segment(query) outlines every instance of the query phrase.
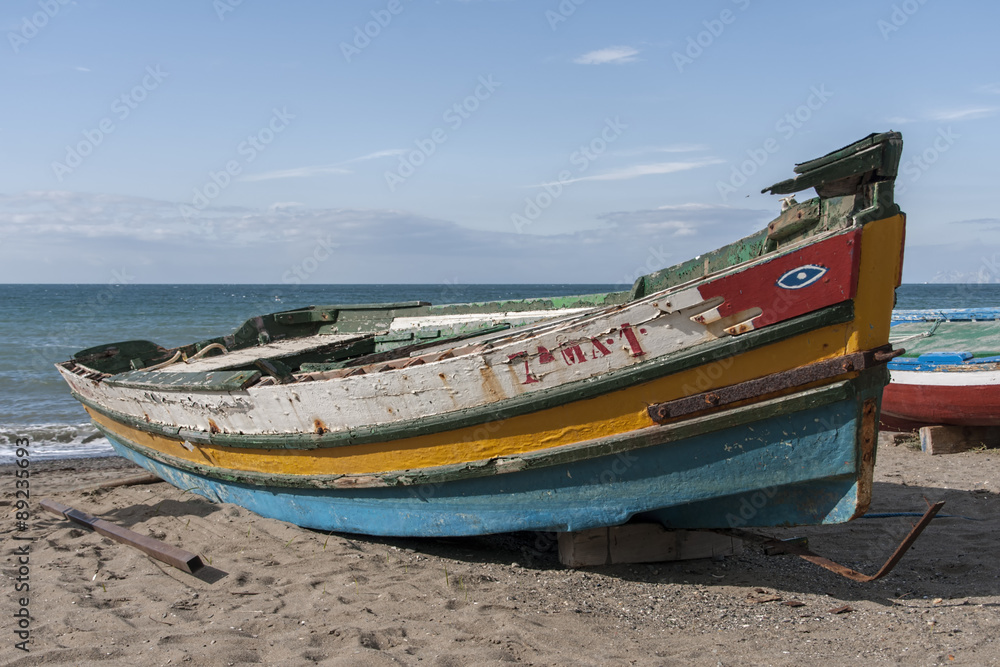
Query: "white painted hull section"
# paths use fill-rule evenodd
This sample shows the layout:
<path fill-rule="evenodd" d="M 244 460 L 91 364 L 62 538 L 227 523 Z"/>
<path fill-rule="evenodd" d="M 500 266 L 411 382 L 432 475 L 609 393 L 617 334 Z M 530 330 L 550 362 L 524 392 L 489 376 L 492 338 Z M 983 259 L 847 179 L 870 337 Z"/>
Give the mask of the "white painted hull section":
<path fill-rule="evenodd" d="M 978 386 L 993 386 L 1000 385 L 1000 370 L 992 370 L 993 367 L 989 366 L 990 370 L 981 370 L 977 369 L 948 371 L 912 371 L 890 370 L 891 383 L 899 385 L 935 386 L 969 387 Z"/>
<path fill-rule="evenodd" d="M 664 296 L 652 297 L 624 306 L 568 311 L 568 317 L 524 331 L 515 329 L 495 343 L 452 358 L 401 369 L 283 385 L 262 385 L 235 392 L 168 391 L 109 386 L 60 370 L 75 392 L 93 403 L 139 420 L 209 432 L 209 418 L 222 433 L 262 434 L 315 432 L 317 419 L 325 430 L 333 432 L 404 421 L 485 406 L 512 397 L 595 377 L 726 336 L 724 329 L 734 321 L 694 322 L 691 318 L 717 306 L 719 300 L 705 302 L 695 287 Z M 192 371 L 182 363 L 166 368 L 163 372 Z M 267 356 L 267 346 L 256 348 L 256 357 Z"/>

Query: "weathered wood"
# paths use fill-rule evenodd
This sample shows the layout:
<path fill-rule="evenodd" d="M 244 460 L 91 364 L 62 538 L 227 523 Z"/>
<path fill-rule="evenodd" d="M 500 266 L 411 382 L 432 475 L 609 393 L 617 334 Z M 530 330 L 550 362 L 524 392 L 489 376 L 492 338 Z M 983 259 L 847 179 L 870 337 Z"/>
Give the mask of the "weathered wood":
<path fill-rule="evenodd" d="M 398 403 L 394 408 L 401 421 L 348 431 L 333 431 L 318 435 L 314 433 L 249 433 L 245 425 L 226 427 L 220 434 L 190 429 L 179 431 L 177 427 L 160 424 L 157 415 L 162 406 L 146 402 L 141 406 L 152 418 L 149 422 L 137 415 L 117 412 L 79 392 L 94 393 L 87 384 L 66 371 L 62 374 L 74 388 L 73 397 L 89 408 L 118 422 L 153 433 L 173 437 L 180 436 L 193 443 L 210 443 L 225 446 L 283 449 L 325 447 L 377 442 L 482 424 L 486 422 L 516 417 L 526 413 L 564 405 L 569 401 L 597 397 L 614 390 L 734 356 L 752 348 L 784 340 L 809 330 L 850 321 L 853 316 L 853 303 L 847 302 L 737 337 L 726 337 L 689 349 L 684 349 L 643 364 L 632 364 L 620 370 L 600 376 L 589 382 L 525 392 L 507 399 L 467 409 L 457 414 L 429 414 L 403 421 Z M 311 384 L 304 385 L 300 395 L 307 399 Z M 330 394 L 318 392 L 319 400 L 330 402 Z M 200 396 L 201 401 L 215 400 L 211 393 Z M 363 376 L 363 368 L 353 371 Z M 172 404 L 171 409 L 185 409 Z"/>
<path fill-rule="evenodd" d="M 922 452 L 932 455 L 937 455 L 957 453 L 981 447 L 995 447 L 1000 446 L 1000 427 L 994 426 L 966 426 L 939 425 L 920 427 L 919 432 Z"/>
<path fill-rule="evenodd" d="M 57 502 L 46 499 L 39 504 L 43 509 L 91 529 L 98 533 L 121 543 L 132 546 L 161 561 L 189 573 L 194 573 L 204 566 L 198 555 L 137 533 Z"/>
<path fill-rule="evenodd" d="M 246 370 L 232 371 L 184 372 L 184 363 L 178 363 L 168 371 L 151 372 L 140 370 L 122 373 L 105 381 L 109 386 L 139 389 L 151 389 L 163 391 L 237 391 L 243 389 L 257 381 L 262 376 L 259 372 Z"/>
<path fill-rule="evenodd" d="M 775 241 L 781 241 L 798 233 L 819 222 L 820 218 L 820 198 L 817 197 L 791 206 L 780 214 L 777 218 L 768 224 L 768 239 Z"/>
<path fill-rule="evenodd" d="M 120 479 L 106 481 L 99 483 L 71 489 L 76 492 L 87 492 L 105 489 L 115 488 L 123 486 L 140 485 L 157 483 L 165 481 L 158 476 L 151 473 Z"/>
<path fill-rule="evenodd" d="M 821 196 L 836 196 L 854 193 L 862 184 L 874 180 L 895 178 L 902 141 L 898 133 L 890 132 L 871 136 L 825 156 L 796 166 L 797 176 L 765 188 L 762 193 L 790 194 L 814 187 L 820 187 L 817 191 Z"/>
<path fill-rule="evenodd" d="M 742 544 L 740 540 L 713 532 L 680 530 L 668 530 L 658 523 L 635 523 L 619 526 L 575 532 L 558 533 L 559 558 L 562 564 L 569 567 L 687 560 L 741 554 Z"/>

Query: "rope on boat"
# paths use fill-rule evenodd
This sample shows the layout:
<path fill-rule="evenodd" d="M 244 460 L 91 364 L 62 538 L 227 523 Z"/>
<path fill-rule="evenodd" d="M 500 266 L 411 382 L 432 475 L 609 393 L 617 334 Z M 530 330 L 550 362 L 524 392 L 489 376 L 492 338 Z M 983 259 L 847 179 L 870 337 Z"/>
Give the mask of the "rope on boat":
<path fill-rule="evenodd" d="M 217 343 L 213 343 L 203 348 L 198 352 L 185 360 L 185 363 L 189 363 L 202 357 L 210 351 L 216 349 L 221 350 L 224 354 L 228 354 L 229 350 L 224 345 Z"/>
<path fill-rule="evenodd" d="M 911 340 L 928 337 L 932 336 L 940 324 L 946 320 L 943 319 L 937 319 L 933 326 L 929 331 L 923 332 L 900 339 L 890 339 L 891 344 L 897 345 Z"/>
<path fill-rule="evenodd" d="M 923 516 L 923 513 L 917 512 L 895 512 L 891 513 L 870 513 L 859 517 L 865 519 L 879 519 L 901 517 L 918 517 Z M 960 515 L 938 514 L 933 518 L 955 518 L 976 521 L 983 521 L 986 519 L 979 519 Z"/>
<path fill-rule="evenodd" d="M 178 350 L 171 359 L 168 360 L 155 365 L 143 368 L 142 370 L 147 371 L 151 371 L 160 369 L 170 365 L 178 361 L 182 357 L 182 352 Z"/>
<path fill-rule="evenodd" d="M 224 345 L 217 343 L 211 343 L 189 358 L 184 359 L 184 363 L 189 363 L 202 357 L 212 350 L 221 350 L 224 354 L 228 354 L 229 350 Z M 182 351 L 178 350 L 170 359 L 155 365 L 143 368 L 142 370 L 151 371 L 162 369 L 175 363 L 181 359 L 183 355 Z"/>

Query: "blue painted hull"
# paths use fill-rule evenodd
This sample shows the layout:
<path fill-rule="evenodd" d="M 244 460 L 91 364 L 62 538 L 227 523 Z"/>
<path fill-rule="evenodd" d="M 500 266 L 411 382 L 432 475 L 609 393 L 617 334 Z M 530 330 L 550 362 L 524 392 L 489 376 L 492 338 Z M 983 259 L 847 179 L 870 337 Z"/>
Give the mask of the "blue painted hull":
<path fill-rule="evenodd" d="M 838 523 L 851 519 L 858 512 L 859 440 L 862 401 L 879 395 L 880 386 L 846 400 L 684 439 L 570 463 L 485 477 L 423 485 L 357 489 L 315 489 L 264 487 L 215 479 L 184 471 L 147 457 L 118 439 L 110 438 L 116 451 L 176 486 L 202 495 L 211 500 L 237 504 L 261 515 L 320 530 L 391 536 L 456 536 L 518 531 L 572 531 L 621 524 L 640 514 L 673 528 L 713 528 Z"/>

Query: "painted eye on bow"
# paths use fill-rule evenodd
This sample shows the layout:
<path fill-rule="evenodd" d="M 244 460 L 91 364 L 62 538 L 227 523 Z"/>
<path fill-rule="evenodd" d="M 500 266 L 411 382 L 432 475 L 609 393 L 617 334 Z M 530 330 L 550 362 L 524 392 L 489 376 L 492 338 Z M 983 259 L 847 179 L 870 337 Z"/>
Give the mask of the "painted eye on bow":
<path fill-rule="evenodd" d="M 777 280 L 776 284 L 785 289 L 800 289 L 812 284 L 818 280 L 829 271 L 827 267 L 815 265 L 805 265 L 788 271 Z"/>

